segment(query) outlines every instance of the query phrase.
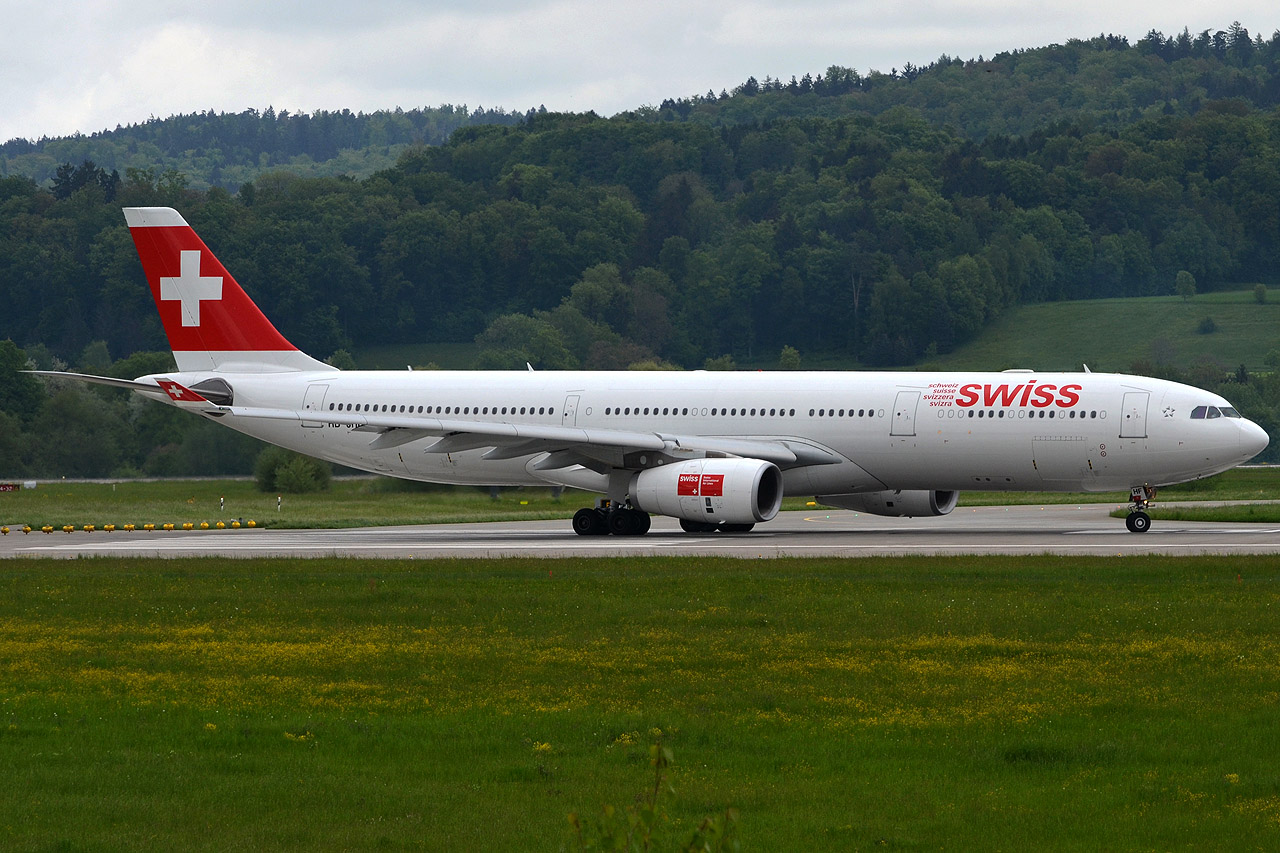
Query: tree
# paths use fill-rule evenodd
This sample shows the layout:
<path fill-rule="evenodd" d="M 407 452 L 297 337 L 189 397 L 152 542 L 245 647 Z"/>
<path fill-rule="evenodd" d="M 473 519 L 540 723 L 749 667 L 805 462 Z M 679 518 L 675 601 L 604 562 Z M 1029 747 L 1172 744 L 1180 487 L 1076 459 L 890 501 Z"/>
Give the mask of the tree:
<path fill-rule="evenodd" d="M 1194 276 L 1189 272 L 1185 270 L 1180 270 L 1175 277 L 1175 293 L 1179 296 L 1183 298 L 1184 302 L 1188 302 L 1195 296 L 1196 290 L 1196 282 Z"/>
<path fill-rule="evenodd" d="M 1267 300 L 1267 288 L 1264 284 L 1260 283 L 1255 286 L 1253 292 L 1255 301 L 1260 305 L 1265 304 Z"/>
<path fill-rule="evenodd" d="M 341 370 L 353 370 L 357 368 L 357 364 L 349 351 L 343 348 L 338 348 L 326 359 L 326 363 Z"/>
<path fill-rule="evenodd" d="M 566 347 L 560 331 L 546 319 L 538 319 L 518 314 L 508 314 L 497 319 L 475 339 L 481 350 L 478 362 L 480 367 L 491 368 L 520 369 L 527 363 L 542 369 L 572 369 L 578 366 L 578 361 Z"/>
<path fill-rule="evenodd" d="M 33 416 L 44 398 L 36 377 L 19 372 L 28 368 L 27 355 L 10 340 L 0 340 L 0 410 L 23 419 L 28 419 Z"/>
<path fill-rule="evenodd" d="M 729 355 L 723 355 L 718 357 L 705 359 L 704 369 L 710 371 L 731 371 L 736 370 L 737 365 L 734 359 Z"/>
<path fill-rule="evenodd" d="M 254 468 L 254 474 L 258 489 L 264 492 L 306 493 L 329 490 L 331 479 L 331 466 L 326 462 L 275 446 L 268 446 L 261 451 Z"/>
<path fill-rule="evenodd" d="M 784 370 L 798 370 L 801 366 L 801 357 L 799 351 L 789 345 L 784 345 L 780 353 L 779 360 L 779 367 Z"/>

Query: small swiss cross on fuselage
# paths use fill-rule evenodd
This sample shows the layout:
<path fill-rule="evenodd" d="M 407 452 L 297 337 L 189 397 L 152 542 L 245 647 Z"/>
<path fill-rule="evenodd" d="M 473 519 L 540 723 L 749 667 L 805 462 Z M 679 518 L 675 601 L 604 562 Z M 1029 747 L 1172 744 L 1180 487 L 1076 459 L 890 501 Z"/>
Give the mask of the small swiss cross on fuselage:
<path fill-rule="evenodd" d="M 182 250 L 180 254 L 180 273 L 178 277 L 160 277 L 160 298 L 164 301 L 180 300 L 181 322 L 182 327 L 195 327 L 200 325 L 200 302 L 207 300 L 222 300 L 223 278 L 219 276 L 200 276 L 201 254 L 200 250 Z"/>

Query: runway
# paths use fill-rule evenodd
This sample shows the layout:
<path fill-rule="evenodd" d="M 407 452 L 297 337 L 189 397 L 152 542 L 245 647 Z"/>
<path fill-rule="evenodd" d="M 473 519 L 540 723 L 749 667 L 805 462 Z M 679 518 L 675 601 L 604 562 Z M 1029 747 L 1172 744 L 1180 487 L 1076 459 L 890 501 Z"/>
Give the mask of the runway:
<path fill-rule="evenodd" d="M 1000 554 L 1119 555 L 1156 554 L 1172 555 L 1280 553 L 1280 527 L 1269 525 L 1155 521 L 1147 534 L 1128 534 L 1122 520 L 1108 517 L 1112 504 L 963 508 L 941 518 L 895 519 L 835 510 L 788 512 L 746 534 L 685 534 L 671 518 L 656 518 L 650 533 L 642 537 L 579 537 L 571 531 L 568 520 L 431 525 L 331 530 L 273 530 L 269 529 L 206 531 L 22 534 L 16 531 L 0 538 L 0 558 L 121 556 L 138 557 L 310 557 L 413 558 L 712 556 L 758 559 L 791 556 L 853 557 L 907 555 Z"/>

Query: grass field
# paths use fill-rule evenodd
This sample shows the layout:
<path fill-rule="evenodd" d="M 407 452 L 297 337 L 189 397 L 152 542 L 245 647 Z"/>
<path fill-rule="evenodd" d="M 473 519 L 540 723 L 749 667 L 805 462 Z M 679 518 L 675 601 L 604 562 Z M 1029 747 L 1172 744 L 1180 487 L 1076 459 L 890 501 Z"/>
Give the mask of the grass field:
<path fill-rule="evenodd" d="M 557 498 L 549 488 L 507 489 L 494 501 L 487 490 L 467 487 L 416 487 L 383 478 L 339 478 L 330 492 L 302 495 L 284 495 L 279 512 L 276 507 L 276 495 L 260 493 L 249 480 L 123 481 L 116 483 L 42 483 L 37 489 L 0 493 L 0 523 L 17 529 L 25 523 L 37 529 L 47 524 L 59 529 L 70 523 L 73 527 L 155 523 L 195 524 L 240 518 L 273 527 L 307 528 L 534 519 L 570 518 L 577 508 L 592 504 L 596 496 L 570 490 Z M 1160 491 L 1160 500 L 1266 500 L 1280 497 L 1280 468 L 1240 468 L 1212 478 Z M 964 492 L 960 500 L 961 506 L 1101 502 L 1126 503 L 1127 493 L 1088 494 L 1043 492 Z M 796 497 L 785 500 L 784 509 L 805 509 L 810 498 Z M 219 498 L 225 498 L 225 509 L 219 510 Z"/>
<path fill-rule="evenodd" d="M 59 529 L 67 523 L 79 528 L 88 523 L 97 526 L 172 522 L 176 524 L 225 521 L 242 518 L 264 526 L 304 528 L 510 520 L 571 517 L 578 507 L 590 504 L 594 498 L 570 491 L 557 499 L 550 488 L 507 489 L 495 501 L 484 488 L 438 486 L 420 487 L 384 478 L 337 478 L 328 492 L 284 496 L 277 511 L 277 495 L 259 492 L 251 480 L 198 480 L 122 481 L 118 483 L 41 483 L 37 489 L 0 493 L 0 522 L 12 527 L 26 523 L 37 529 L 47 523 Z M 219 499 L 226 499 L 220 511 Z"/>
<path fill-rule="evenodd" d="M 1010 368 L 1029 368 L 1039 370 L 1080 370 L 1085 363 L 1094 371 L 1128 372 L 1136 361 L 1165 362 L 1184 370 L 1204 358 L 1214 358 L 1231 370 L 1243 363 L 1250 370 L 1266 369 L 1263 359 L 1269 350 L 1280 348 L 1280 299 L 1273 296 L 1266 304 L 1258 305 L 1251 290 L 1200 294 L 1188 303 L 1175 296 L 1045 303 L 1014 308 L 984 330 L 977 339 L 953 352 L 930 361 L 929 368 L 952 370 L 996 370 Z M 1200 334 L 1197 329 L 1205 316 L 1213 319 L 1217 330 L 1210 334 Z"/>
<path fill-rule="evenodd" d="M 566 814 L 630 805 L 650 782 L 646 747 L 659 736 L 676 758 L 658 849 L 674 849 L 702 816 L 735 806 L 744 849 L 1178 850 L 1280 848 L 1280 634 L 1280 564 L 1274 558 L 984 559 L 497 561 L 7 561 L 0 565 L 0 754 L 7 794 L 0 798 L 0 837 L 6 850 L 233 850 L 237 849 L 554 850 L 570 843 Z"/>

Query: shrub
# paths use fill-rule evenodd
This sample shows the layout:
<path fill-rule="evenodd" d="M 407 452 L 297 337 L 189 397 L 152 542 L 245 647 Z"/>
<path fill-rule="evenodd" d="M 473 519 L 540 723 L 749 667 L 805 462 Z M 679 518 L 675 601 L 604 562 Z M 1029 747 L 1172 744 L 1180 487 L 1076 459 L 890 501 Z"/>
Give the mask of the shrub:
<path fill-rule="evenodd" d="M 255 465 L 255 479 L 259 490 L 265 492 L 304 493 L 329 490 L 331 478 L 331 468 L 328 463 L 278 447 L 272 446 L 264 449 L 260 454 Z"/>
<path fill-rule="evenodd" d="M 1197 330 L 1199 334 L 1213 334 L 1216 330 L 1216 322 L 1210 317 L 1205 317 L 1199 322 Z"/>

